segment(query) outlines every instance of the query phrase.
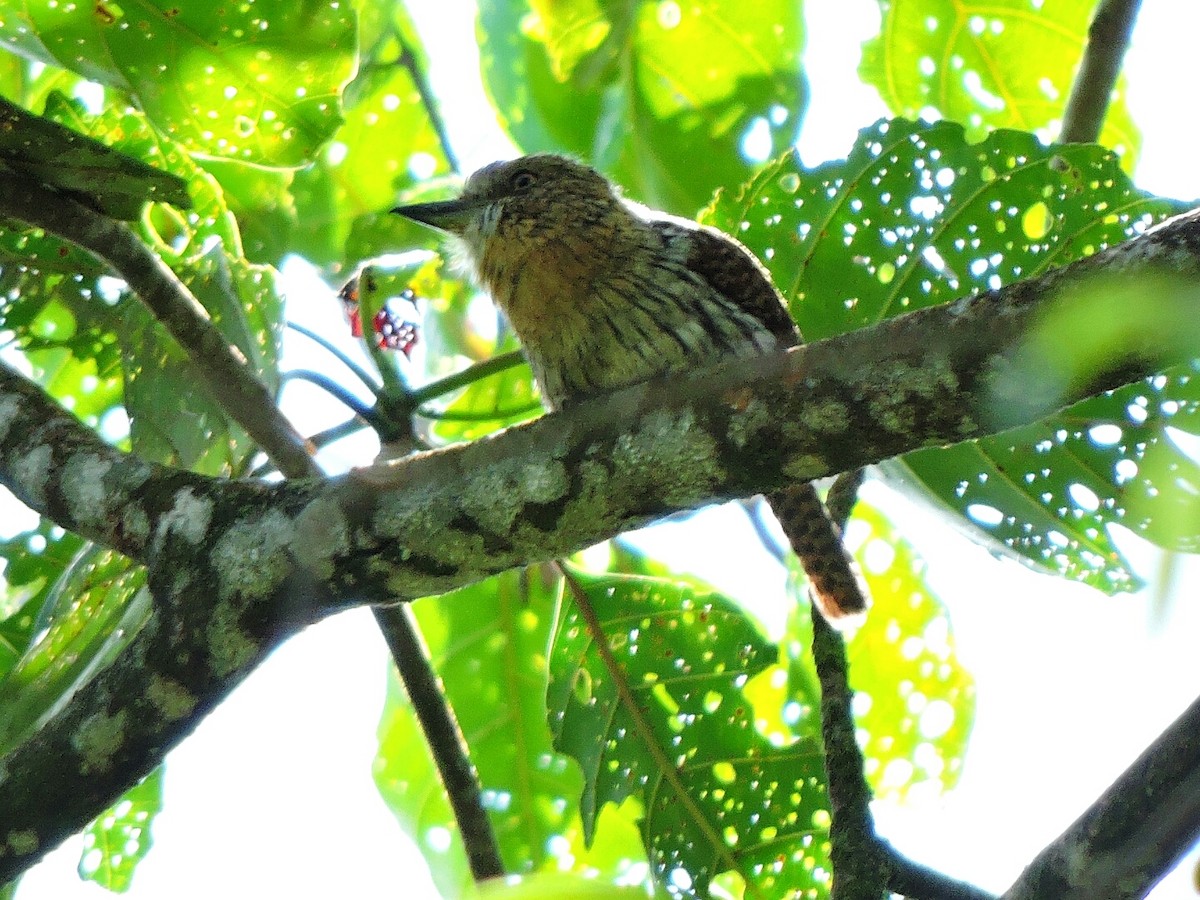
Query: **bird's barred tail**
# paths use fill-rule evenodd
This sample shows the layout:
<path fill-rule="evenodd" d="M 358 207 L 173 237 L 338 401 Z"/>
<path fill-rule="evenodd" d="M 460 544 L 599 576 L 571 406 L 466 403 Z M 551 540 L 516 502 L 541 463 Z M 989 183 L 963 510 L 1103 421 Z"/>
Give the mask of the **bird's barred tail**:
<path fill-rule="evenodd" d="M 849 617 L 863 615 L 867 606 L 866 591 L 856 565 L 842 544 L 840 529 L 830 518 L 814 487 L 807 482 L 786 487 L 769 495 L 767 499 L 793 550 L 799 558 L 810 583 L 813 600 L 826 620 L 836 623 Z"/>

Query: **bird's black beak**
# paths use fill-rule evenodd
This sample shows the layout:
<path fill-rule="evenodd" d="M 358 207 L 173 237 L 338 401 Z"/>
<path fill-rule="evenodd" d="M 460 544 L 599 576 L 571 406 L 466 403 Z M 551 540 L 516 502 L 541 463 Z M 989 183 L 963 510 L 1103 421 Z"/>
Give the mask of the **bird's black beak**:
<path fill-rule="evenodd" d="M 480 206 L 479 202 L 460 198 L 451 200 L 407 205 L 393 208 L 391 212 L 432 227 L 454 234 L 461 234 L 474 217 Z"/>

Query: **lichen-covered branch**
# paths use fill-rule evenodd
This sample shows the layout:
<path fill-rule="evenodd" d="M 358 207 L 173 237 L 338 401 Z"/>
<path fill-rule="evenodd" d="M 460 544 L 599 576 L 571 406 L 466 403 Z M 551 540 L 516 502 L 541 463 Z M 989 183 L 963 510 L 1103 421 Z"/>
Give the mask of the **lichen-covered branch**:
<path fill-rule="evenodd" d="M 117 663 L 78 693 L 63 713 L 4 761 L 0 792 L 0 879 L 5 881 L 100 811 L 190 729 L 194 711 L 210 709 L 278 640 L 340 607 L 441 593 L 511 567 L 565 555 L 665 514 L 854 468 L 918 448 L 970 439 L 1033 420 L 1078 399 L 1148 375 L 1194 355 L 1195 347 L 1147 329 L 1113 369 L 1054 380 L 1054 358 L 1031 355 L 1029 337 L 1049 306 L 1067 290 L 1088 291 L 1166 271 L 1175 277 L 1155 283 L 1159 302 L 1192 303 L 1180 321 L 1194 321 L 1200 275 L 1200 213 L 1190 213 L 1139 239 L 1043 277 L 941 307 L 910 313 L 879 326 L 754 360 L 742 360 L 629 388 L 486 440 L 358 471 L 336 479 L 302 479 L 274 484 L 214 479 L 143 464 L 98 442 L 83 425 L 10 370 L 0 368 L 0 479 L 39 512 L 86 536 L 118 547 L 149 566 L 156 611 L 132 666 Z M 80 496 L 103 498 L 97 510 L 84 509 Z"/>
<path fill-rule="evenodd" d="M 283 474 L 292 478 L 321 475 L 308 445 L 280 412 L 269 393 L 205 313 L 202 306 L 175 274 L 124 225 L 33 181 L 0 173 L 0 213 L 41 227 L 96 254 L 122 276 L 155 317 L 191 358 L 203 386 L 221 405 L 225 412 L 251 435 Z M 66 512 L 76 519 L 89 516 L 106 535 L 95 539 L 140 558 L 142 548 L 135 546 L 145 527 L 135 515 L 126 521 L 109 517 L 108 512 L 127 498 L 122 492 L 106 493 L 106 481 L 121 482 L 120 472 L 142 464 L 136 460 L 121 461 L 116 476 L 106 478 L 95 469 L 99 455 L 75 455 L 74 467 L 83 467 L 80 479 L 68 478 L 61 485 L 72 492 L 63 498 L 74 507 Z M 419 712 L 432 740 L 445 737 L 446 743 L 430 743 L 439 770 L 452 781 L 461 781 L 461 773 L 471 771 L 465 748 L 457 737 L 453 716 L 445 701 L 419 688 L 437 681 L 430 662 L 423 654 L 393 657 L 401 677 L 412 693 L 425 698 Z M 390 646 L 398 641 L 415 648 L 421 645 L 415 624 L 402 609 L 379 607 L 373 613 Z M 465 840 L 488 831 L 488 820 L 476 788 L 473 809 L 461 784 L 455 809 Z M 36 467 L 50 458 L 52 443 L 39 441 L 37 430 L 27 437 L 39 447 L 37 454 L 26 458 L 24 467 L 36 476 Z M 191 715 L 162 726 L 187 731 L 193 722 Z M 480 838 L 480 856 L 494 852 L 494 841 Z M 154 640 L 153 629 L 135 640 L 141 643 Z M 79 495 L 82 489 L 90 490 L 97 495 Z"/>

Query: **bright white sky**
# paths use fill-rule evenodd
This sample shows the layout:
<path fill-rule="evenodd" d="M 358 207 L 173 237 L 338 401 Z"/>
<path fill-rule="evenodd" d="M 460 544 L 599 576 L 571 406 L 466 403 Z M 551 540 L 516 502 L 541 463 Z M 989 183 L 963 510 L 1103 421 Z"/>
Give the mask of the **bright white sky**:
<path fill-rule="evenodd" d="M 1186 563 L 1166 597 L 1110 598 L 993 559 L 906 500 L 877 485 L 865 494 L 900 524 L 928 561 L 931 584 L 950 606 L 960 656 L 979 681 L 978 715 L 962 782 L 954 792 L 906 808 L 876 804 L 881 831 L 898 846 L 926 864 L 999 892 L 1200 692 L 1200 674 L 1194 665 L 1200 610 L 1192 598 L 1200 570 Z M 420 855 L 409 845 L 375 791 L 370 775 L 387 658 L 368 613 L 356 610 L 311 629 L 282 648 L 169 757 L 165 810 L 154 824 L 155 847 L 139 869 L 129 898 L 161 898 L 350 896 L 362 899 L 433 896 Z M 1127 65 L 1131 104 L 1146 136 L 1138 183 L 1146 189 L 1181 198 L 1200 196 L 1200 167 L 1194 163 L 1200 130 L 1190 106 L 1180 107 L 1181 86 L 1193 83 L 1194 36 L 1200 32 L 1200 4 L 1146 3 Z M 808 57 L 814 95 L 801 146 L 807 164 L 844 155 L 858 129 L 885 113 L 878 101 L 855 77 L 859 41 L 869 33 L 874 3 L 811 0 Z M 455 140 L 468 170 L 507 153 L 476 84 L 471 4 L 465 0 L 441 0 L 436 4 L 413 4 L 430 47 L 435 88 L 445 96 Z M 781 595 L 783 575 L 750 536 L 712 519 L 647 535 L 643 544 L 735 594 Z M 18 893 L 20 900 L 101 898 L 106 893 L 75 878 L 80 842 L 72 839 L 27 875 Z M 330 335 L 345 328 L 333 297 L 313 297 L 311 273 L 292 269 L 290 317 Z M 315 395 L 298 389 L 285 395 L 285 409 L 307 432 L 339 421 L 342 412 L 317 403 Z M 1189 881 L 1194 858 L 1158 887 L 1153 900 L 1195 897 Z M 733 573 L 713 562 L 742 552 L 731 539 L 762 558 L 754 583 L 747 583 L 748 565 Z M 1158 554 L 1138 546 L 1133 551 L 1143 574 L 1155 576 Z M 332 467 L 364 462 L 371 451 L 352 451 L 328 462 Z M 291 364 L 311 365 L 293 339 Z"/>

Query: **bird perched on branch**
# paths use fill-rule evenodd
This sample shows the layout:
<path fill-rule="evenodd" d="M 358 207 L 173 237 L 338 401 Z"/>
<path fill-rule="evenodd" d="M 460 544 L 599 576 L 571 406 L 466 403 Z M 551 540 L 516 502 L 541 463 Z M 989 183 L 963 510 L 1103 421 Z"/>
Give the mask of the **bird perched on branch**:
<path fill-rule="evenodd" d="M 553 411 L 572 401 L 625 387 L 662 374 L 685 370 L 723 355 L 752 356 L 800 344 L 801 336 L 764 268 L 745 246 L 717 230 L 659 213 L 622 198 L 617 188 L 595 170 L 566 157 L 545 154 L 490 164 L 471 175 L 457 199 L 398 207 L 392 211 L 457 236 L 478 280 L 502 309 L 520 339 L 546 403 Z M 836 619 L 864 611 L 866 601 L 839 535 L 811 484 L 803 483 L 772 493 L 767 499 L 809 577 L 815 601 L 827 618 Z"/>

